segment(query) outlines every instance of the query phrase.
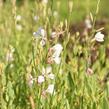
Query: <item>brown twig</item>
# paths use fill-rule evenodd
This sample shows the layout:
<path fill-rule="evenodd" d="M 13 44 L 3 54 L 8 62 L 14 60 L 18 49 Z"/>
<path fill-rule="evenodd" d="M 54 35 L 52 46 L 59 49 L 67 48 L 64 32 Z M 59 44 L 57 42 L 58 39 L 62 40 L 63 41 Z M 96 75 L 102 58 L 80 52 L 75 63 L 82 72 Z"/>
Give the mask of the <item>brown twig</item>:
<path fill-rule="evenodd" d="M 31 94 L 29 97 L 29 99 L 31 106 L 32 109 L 35 109 L 35 105 L 34 100 Z"/>

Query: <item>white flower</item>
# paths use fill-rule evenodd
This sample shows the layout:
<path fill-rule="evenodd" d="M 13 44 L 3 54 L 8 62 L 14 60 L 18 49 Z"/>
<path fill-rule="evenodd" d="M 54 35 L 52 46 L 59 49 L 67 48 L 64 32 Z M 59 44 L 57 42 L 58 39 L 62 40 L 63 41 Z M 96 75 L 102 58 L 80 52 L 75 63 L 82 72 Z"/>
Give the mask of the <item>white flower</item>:
<path fill-rule="evenodd" d="M 37 79 L 33 78 L 34 77 L 30 74 L 29 74 L 28 79 L 28 83 L 29 87 L 32 87 L 34 79 L 35 80 Z"/>
<path fill-rule="evenodd" d="M 46 69 L 46 73 L 48 74 L 52 72 L 52 67 L 51 66 L 47 66 Z"/>
<path fill-rule="evenodd" d="M 51 34 L 51 38 L 55 38 L 57 34 L 56 32 L 52 32 Z"/>
<path fill-rule="evenodd" d="M 16 29 L 19 31 L 23 30 L 22 29 L 22 25 L 18 24 L 16 24 Z"/>
<path fill-rule="evenodd" d="M 45 30 L 44 29 L 40 29 L 39 31 L 43 38 L 45 35 Z"/>
<path fill-rule="evenodd" d="M 58 17 L 58 13 L 59 12 L 55 11 L 53 12 L 53 16 L 57 18 Z"/>
<path fill-rule="evenodd" d="M 44 29 L 43 28 L 39 28 L 38 31 L 34 32 L 33 33 L 34 36 L 37 37 L 43 37 L 43 39 L 46 35 L 46 33 Z"/>
<path fill-rule="evenodd" d="M 38 21 L 39 20 L 39 16 L 34 16 L 33 20 L 34 18 L 34 21 Z"/>
<path fill-rule="evenodd" d="M 52 72 L 52 67 L 51 66 L 47 66 L 45 69 L 43 66 L 42 71 L 43 76 L 44 75 L 48 74 Z"/>
<path fill-rule="evenodd" d="M 16 18 L 17 21 L 20 21 L 22 17 L 20 16 L 22 15 L 17 15 Z"/>
<path fill-rule="evenodd" d="M 51 93 L 49 94 L 53 94 L 54 90 L 54 84 L 50 84 L 46 90 L 46 92 Z"/>
<path fill-rule="evenodd" d="M 57 56 L 58 57 L 54 57 L 53 60 L 54 60 L 56 64 L 60 64 L 61 60 L 61 58 Z"/>
<path fill-rule="evenodd" d="M 47 4 L 48 2 L 48 0 L 42 0 L 43 3 Z"/>
<path fill-rule="evenodd" d="M 58 57 L 60 56 L 61 52 L 61 50 L 56 50 L 53 54 L 52 56 L 53 58 Z"/>
<path fill-rule="evenodd" d="M 38 76 L 38 83 L 40 84 L 44 82 L 45 80 L 45 79 L 43 75 L 39 75 L 41 76 Z"/>
<path fill-rule="evenodd" d="M 91 29 L 92 27 L 92 25 L 90 19 L 87 18 L 85 21 L 86 28 Z"/>
<path fill-rule="evenodd" d="M 7 62 L 12 62 L 14 59 L 13 52 L 14 54 L 15 48 L 14 47 L 10 45 L 10 47 L 8 51 L 7 50 L 6 59 Z"/>
<path fill-rule="evenodd" d="M 102 32 L 97 32 L 95 35 L 95 40 L 99 42 L 103 42 L 104 40 L 104 34 L 100 33 Z"/>
<path fill-rule="evenodd" d="M 15 52 L 15 48 L 12 46 L 10 46 L 10 49 L 13 54 Z"/>
<path fill-rule="evenodd" d="M 13 54 L 15 50 L 15 48 L 14 47 L 10 45 L 9 47 L 10 47 L 6 54 L 6 61 L 9 62 L 10 62 L 14 61 L 14 54 Z M 14 64 L 12 63 L 10 63 L 9 67 L 12 68 L 14 67 Z"/>
<path fill-rule="evenodd" d="M 32 87 L 33 83 L 33 80 L 30 80 L 28 83 L 29 87 Z"/>
<path fill-rule="evenodd" d="M 46 40 L 42 39 L 40 42 L 40 44 L 42 47 L 45 46 L 46 42 Z"/>
<path fill-rule="evenodd" d="M 61 53 L 63 48 L 61 44 L 57 44 L 52 47 L 52 48 L 54 52 L 52 56 L 53 57 L 59 57 L 60 56 L 60 52 Z"/>
<path fill-rule="evenodd" d="M 63 48 L 61 44 L 57 44 L 52 47 L 54 50 L 59 50 L 60 51 L 61 49 L 61 52 Z"/>
<path fill-rule="evenodd" d="M 51 74 L 48 74 L 48 78 L 53 79 L 55 78 L 55 75 L 53 73 L 49 73 Z"/>
<path fill-rule="evenodd" d="M 50 58 L 51 60 L 52 63 L 53 61 L 57 64 L 60 64 L 61 60 L 60 54 L 61 54 L 63 48 L 61 44 L 58 44 L 54 45 L 51 49 L 50 47 L 50 51 L 52 54 Z M 52 53 L 52 52 L 53 52 L 54 53 Z"/>
<path fill-rule="evenodd" d="M 35 36 L 35 38 L 40 38 L 41 39 L 40 44 L 42 47 L 45 46 L 47 38 L 46 37 L 46 32 L 43 28 L 39 28 L 38 31 L 34 32 L 33 31 L 33 36 Z"/>
<path fill-rule="evenodd" d="M 14 60 L 13 53 L 12 52 L 8 52 L 6 55 L 6 61 L 8 62 L 12 62 Z"/>
<path fill-rule="evenodd" d="M 42 75 L 47 78 L 54 79 L 55 77 L 53 73 L 52 72 L 52 67 L 51 66 L 47 66 L 45 70 L 44 66 L 42 69 Z"/>
<path fill-rule="evenodd" d="M 92 75 L 94 73 L 92 69 L 91 68 L 87 68 L 87 72 L 86 70 L 87 75 Z"/>

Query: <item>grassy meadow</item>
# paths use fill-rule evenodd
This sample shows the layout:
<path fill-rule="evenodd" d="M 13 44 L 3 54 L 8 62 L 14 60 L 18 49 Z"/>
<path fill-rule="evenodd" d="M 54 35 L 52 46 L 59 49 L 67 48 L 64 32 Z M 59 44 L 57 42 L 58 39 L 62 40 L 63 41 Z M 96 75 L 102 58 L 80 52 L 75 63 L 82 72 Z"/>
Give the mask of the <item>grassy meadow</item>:
<path fill-rule="evenodd" d="M 27 0 L 4 0 L 0 0 L 0 105 L 1 109 L 109 109 L 109 48 L 109 17 L 108 0 L 47 0 Z"/>

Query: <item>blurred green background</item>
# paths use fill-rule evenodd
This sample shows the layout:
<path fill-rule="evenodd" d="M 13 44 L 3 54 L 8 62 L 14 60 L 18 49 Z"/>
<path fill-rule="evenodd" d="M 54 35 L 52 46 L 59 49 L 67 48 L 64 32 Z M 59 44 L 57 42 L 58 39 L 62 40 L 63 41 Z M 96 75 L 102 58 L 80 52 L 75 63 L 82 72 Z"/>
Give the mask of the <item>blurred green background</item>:
<path fill-rule="evenodd" d="M 37 61 L 34 57 L 33 40 L 33 32 L 37 31 L 39 27 L 43 27 L 46 31 L 49 38 L 54 26 L 55 29 L 59 28 L 59 30 L 61 25 L 63 28 L 67 21 L 70 21 L 70 24 L 67 26 L 75 24 L 74 28 L 72 30 L 82 23 L 90 12 L 94 18 L 95 16 L 97 5 L 98 0 L 49 0 L 47 6 L 40 4 L 41 0 L 8 0 L 4 0 L 4 3 L 0 3 L 0 59 L 1 63 L 5 66 L 2 74 L 0 71 L 0 76 L 3 74 L 4 78 L 3 83 L 2 91 L 3 95 L 3 100 L 4 98 L 8 99 L 7 89 L 11 89 L 10 94 L 12 98 L 11 105 L 15 101 L 14 103 L 17 109 L 23 109 L 22 106 L 26 109 L 30 109 L 28 107 L 27 97 L 29 92 L 25 82 L 27 81 L 25 75 L 27 72 L 25 67 L 29 64 L 30 66 L 30 59 L 32 64 Z M 60 109 L 64 109 L 65 104 L 71 105 L 71 109 L 73 105 L 75 109 L 82 109 L 82 104 L 88 107 L 84 109 L 108 109 L 109 95 L 109 88 L 108 86 L 103 89 L 101 84 L 97 84 L 103 79 L 109 68 L 109 38 L 108 36 L 109 24 L 106 22 L 109 21 L 109 15 L 108 4 L 109 0 L 101 0 L 99 7 L 99 12 L 96 20 L 101 22 L 105 20 L 106 21 L 104 26 L 108 26 L 108 29 L 104 28 L 108 34 L 105 35 L 104 42 L 100 44 L 99 43 L 95 43 L 94 49 L 91 53 L 93 57 L 97 57 L 92 66 L 91 66 L 95 73 L 90 77 L 85 75 L 86 61 L 84 56 L 87 55 L 88 48 L 87 37 L 85 42 L 83 46 L 79 40 L 82 35 L 78 33 L 78 35 L 70 34 L 69 36 L 69 31 L 65 32 L 64 37 L 63 45 L 65 45 L 65 49 L 63 55 L 63 62 L 62 71 L 64 68 L 65 72 L 63 76 L 61 74 L 57 82 L 57 86 L 59 91 L 57 96 L 60 100 L 58 101 L 56 98 L 57 105 L 54 101 L 54 103 L 58 109 L 59 103 L 63 103 Z M 16 59 L 12 63 L 15 66 L 12 68 L 10 67 L 11 63 L 10 63 L 6 62 L 6 56 L 11 46 L 15 49 L 14 58 Z M 71 14 L 69 12 L 68 3 L 69 1 L 73 2 L 73 6 Z M 40 61 L 40 55 L 45 54 L 47 54 L 47 49 L 49 48 L 44 48 L 39 56 L 35 55 Z M 35 76 L 41 72 L 35 72 L 37 65 L 35 66 L 31 65 L 32 69 Z M 72 48 L 71 50 L 67 50 L 67 42 Z M 35 96 L 37 100 L 37 92 L 38 88 L 36 87 L 35 92 Z M 58 74 L 58 66 L 56 70 L 54 65 L 54 72 Z M 17 16 L 21 16 L 21 20 L 16 21 Z M 38 21 L 35 21 L 34 18 L 35 16 L 39 16 Z M 16 26 L 20 26 L 22 30 L 18 30 Z M 14 89 L 18 93 L 13 96 Z M 59 15 L 55 17 L 51 15 L 55 12 L 55 16 L 57 14 Z M 40 65 L 45 64 L 45 58 L 43 63 L 41 61 Z M 13 87 L 10 87 L 10 82 L 12 82 Z M 83 58 L 79 57 L 83 52 Z M 69 59 L 68 62 L 65 62 L 68 56 Z M 45 9 L 46 11 L 46 15 L 43 15 Z M 49 43 L 52 45 L 56 43 L 53 39 L 53 44 Z M 3 106 L 8 105 L 7 101 Z M 83 29 L 80 25 L 78 29 Z M 34 46 L 36 47 L 36 53 L 38 47 Z M 66 26 L 66 29 L 70 28 Z M 100 29 L 102 26 L 100 24 Z M 14 1 L 16 1 L 16 5 L 15 3 Z M 50 13 L 52 10 L 52 14 Z M 85 99 L 83 98 L 85 95 Z M 46 100 L 45 103 L 47 105 Z M 7 108 L 10 109 L 12 108 Z"/>
<path fill-rule="evenodd" d="M 41 0 L 17 0 L 16 3 L 16 16 L 19 15 L 23 16 L 22 17 L 22 21 L 17 23 L 20 23 L 23 27 L 23 31 L 19 32 L 17 31 L 16 33 L 15 28 L 14 15 L 13 11 L 14 9 L 13 4 L 12 6 L 14 0 L 3 0 L 5 1 L 2 5 L 0 9 L 0 34 L 0 42 L 2 42 L 0 48 L 3 48 L 3 46 L 9 44 L 7 43 L 12 43 L 17 42 L 14 40 L 22 40 L 20 43 L 24 44 L 24 42 L 26 37 L 27 41 L 25 44 L 28 44 L 29 38 L 28 40 L 27 37 L 30 38 L 30 36 L 32 36 L 33 31 L 36 31 L 37 27 L 45 24 L 45 18 L 42 22 L 42 20 L 39 20 L 37 23 L 33 21 L 33 17 L 36 16 L 37 16 L 40 6 L 39 4 Z M 89 13 L 93 13 L 92 14 L 94 18 L 96 10 L 98 0 L 48 0 L 47 8 L 48 10 L 52 7 L 52 11 L 54 12 L 58 12 L 59 17 L 54 19 L 53 18 L 53 22 L 57 22 L 58 25 L 61 22 L 59 21 L 64 21 L 69 18 L 69 12 L 68 3 L 69 1 L 73 2 L 73 6 L 70 18 L 70 20 L 71 26 L 74 22 L 77 25 L 79 25 L 79 22 L 84 22 L 84 20 Z M 109 0 L 101 0 L 100 3 L 99 8 L 99 12 L 97 16 L 97 19 L 101 20 L 106 19 L 106 22 L 109 21 L 109 15 L 108 4 Z M 20 35 L 23 37 L 20 39 L 19 38 Z M 105 24 L 109 27 L 108 23 Z M 60 4 L 59 7 L 56 5 Z M 41 7 L 42 9 L 43 11 L 43 7 Z M 26 36 L 25 35 L 26 33 Z"/>

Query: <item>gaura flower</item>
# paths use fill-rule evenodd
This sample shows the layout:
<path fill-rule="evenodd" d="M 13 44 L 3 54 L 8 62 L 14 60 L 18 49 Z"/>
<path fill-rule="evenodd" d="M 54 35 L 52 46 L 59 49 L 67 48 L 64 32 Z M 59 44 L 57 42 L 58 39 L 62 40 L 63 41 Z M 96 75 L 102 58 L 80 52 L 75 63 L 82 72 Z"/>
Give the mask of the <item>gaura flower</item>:
<path fill-rule="evenodd" d="M 45 37 L 46 35 L 46 33 L 44 29 L 40 27 L 38 30 L 39 31 L 33 32 L 33 36 L 38 37 Z"/>
<path fill-rule="evenodd" d="M 38 31 L 34 32 L 33 31 L 33 36 L 36 38 L 40 38 L 41 39 L 40 44 L 42 46 L 44 46 L 46 43 L 47 38 L 46 37 L 46 33 L 44 29 L 43 28 L 39 28 Z"/>
<path fill-rule="evenodd" d="M 43 3 L 46 4 L 48 3 L 48 0 L 42 0 Z"/>
<path fill-rule="evenodd" d="M 58 14 L 59 15 L 57 11 L 54 11 L 53 14 L 54 17 L 57 18 L 58 18 Z"/>
<path fill-rule="evenodd" d="M 59 44 L 54 45 L 52 48 L 52 49 L 57 50 L 62 50 L 63 49 L 62 45 L 58 43 Z"/>
<path fill-rule="evenodd" d="M 41 76 L 38 76 L 38 83 L 40 84 L 44 82 L 45 80 L 45 79 L 43 75 L 39 75 Z"/>
<path fill-rule="evenodd" d="M 95 40 L 99 42 L 103 42 L 104 40 L 104 34 L 100 33 L 102 32 L 97 32 L 95 35 Z"/>
<path fill-rule="evenodd" d="M 61 44 L 57 44 L 55 45 L 51 48 L 49 50 L 47 62 L 50 64 L 51 63 L 53 63 L 53 60 L 56 64 L 60 64 L 61 60 L 60 54 L 61 54 L 63 48 Z"/>
<path fill-rule="evenodd" d="M 46 39 L 42 39 L 40 42 L 40 44 L 42 47 L 46 45 Z"/>
<path fill-rule="evenodd" d="M 33 17 L 34 21 L 38 21 L 39 20 L 39 16 L 35 16 Z"/>
<path fill-rule="evenodd" d="M 20 24 L 16 24 L 16 29 L 19 31 L 23 30 L 22 29 L 22 25 Z"/>
<path fill-rule="evenodd" d="M 86 18 L 85 21 L 85 25 L 87 29 L 91 29 L 92 27 L 91 20 L 88 18 Z"/>
<path fill-rule="evenodd" d="M 54 90 L 54 84 L 50 84 L 46 90 L 47 93 L 53 94 Z"/>
<path fill-rule="evenodd" d="M 31 74 L 29 77 L 28 84 L 30 87 L 33 85 L 33 78 Z"/>
<path fill-rule="evenodd" d="M 92 69 L 91 68 L 87 68 L 87 72 L 86 70 L 87 75 L 92 75 L 94 73 Z"/>
<path fill-rule="evenodd" d="M 46 94 L 46 90 L 43 90 L 41 94 L 42 97 L 46 98 L 47 96 Z"/>
<path fill-rule="evenodd" d="M 56 32 L 52 32 L 51 34 L 51 38 L 55 38 L 57 35 L 57 33 Z"/>
<path fill-rule="evenodd" d="M 17 15 L 16 17 L 16 21 L 21 21 L 22 18 L 21 15 Z"/>
<path fill-rule="evenodd" d="M 48 74 L 52 72 L 52 67 L 51 66 L 47 66 L 45 69 L 43 66 L 42 71 L 42 73 L 43 75 Z"/>
<path fill-rule="evenodd" d="M 35 79 L 36 81 L 36 78 L 32 78 L 34 77 L 30 74 L 28 75 L 26 76 L 28 76 L 27 79 L 27 80 L 29 87 L 33 87 L 32 86 L 34 82 Z"/>
<path fill-rule="evenodd" d="M 54 52 L 52 56 L 53 57 L 59 57 L 61 53 L 63 48 L 61 44 L 57 44 L 53 46 L 52 49 Z"/>
<path fill-rule="evenodd" d="M 51 74 L 48 74 L 48 78 L 53 79 L 55 78 L 55 75 L 53 73 L 49 73 Z"/>
<path fill-rule="evenodd" d="M 38 83 L 40 84 L 44 82 L 46 78 L 53 79 L 55 78 L 54 73 L 53 75 L 51 66 L 49 66 L 45 68 L 43 66 L 42 71 L 42 75 L 38 76 Z"/>
<path fill-rule="evenodd" d="M 12 52 L 8 52 L 6 55 L 6 61 L 8 62 L 12 62 L 14 60 L 13 53 Z"/>
<path fill-rule="evenodd" d="M 57 56 L 58 57 L 54 57 L 53 59 L 56 64 L 60 64 L 61 60 L 61 58 Z"/>
<path fill-rule="evenodd" d="M 51 66 L 47 66 L 45 70 L 44 66 L 42 70 L 42 75 L 43 75 L 47 78 L 54 79 L 55 77 L 53 73 L 52 72 L 52 67 Z"/>
<path fill-rule="evenodd" d="M 15 50 L 11 45 L 9 49 L 7 52 L 6 56 L 6 60 L 7 62 L 11 62 L 14 61 L 14 56 L 13 55 Z"/>

